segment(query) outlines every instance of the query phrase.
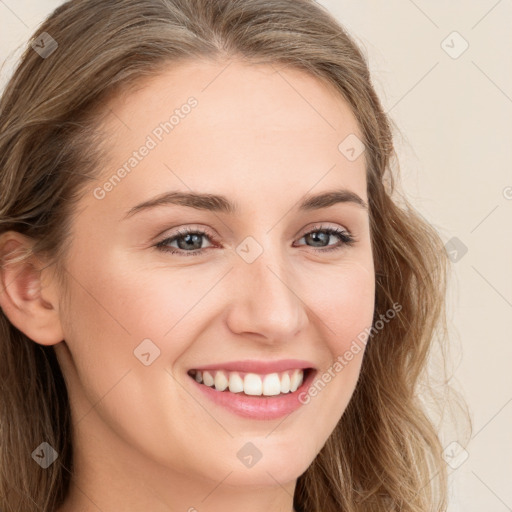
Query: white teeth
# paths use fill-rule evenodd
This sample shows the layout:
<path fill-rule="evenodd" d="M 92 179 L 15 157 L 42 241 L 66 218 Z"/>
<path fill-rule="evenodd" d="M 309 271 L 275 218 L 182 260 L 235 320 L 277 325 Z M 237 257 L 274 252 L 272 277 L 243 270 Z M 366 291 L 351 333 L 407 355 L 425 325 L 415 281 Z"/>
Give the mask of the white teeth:
<path fill-rule="evenodd" d="M 216 372 L 215 378 L 214 380 L 215 388 L 219 391 L 224 391 L 228 386 L 228 380 L 224 372 Z"/>
<path fill-rule="evenodd" d="M 282 376 L 281 381 L 281 393 L 288 393 L 290 390 L 290 377 L 288 373 L 286 373 Z"/>
<path fill-rule="evenodd" d="M 298 387 L 302 384 L 303 374 L 303 372 L 299 370 L 294 370 L 291 377 L 290 382 L 290 391 L 292 392 L 296 391 Z"/>
<path fill-rule="evenodd" d="M 202 383 L 219 391 L 223 391 L 228 390 L 233 393 L 243 393 L 247 395 L 256 396 L 274 396 L 296 391 L 303 381 L 304 374 L 304 370 L 300 369 L 263 375 L 252 373 L 247 373 L 242 376 L 237 372 L 226 372 L 221 370 L 205 371 L 195 371 L 193 377 L 198 383 Z"/>
<path fill-rule="evenodd" d="M 277 395 L 281 393 L 281 383 L 279 377 L 277 373 L 273 373 L 265 376 L 263 382 L 263 395 L 270 396 Z"/>
<path fill-rule="evenodd" d="M 210 387 L 214 385 L 214 379 L 210 372 L 206 371 L 204 371 L 203 374 L 203 383 L 208 386 L 210 386 Z"/>
<path fill-rule="evenodd" d="M 242 379 L 238 373 L 234 372 L 233 372 L 229 374 L 229 391 L 235 393 L 243 392 L 244 390 L 244 383 Z"/>
<path fill-rule="evenodd" d="M 256 374 L 252 373 L 247 373 L 244 378 L 244 393 L 248 395 L 253 395 L 257 396 L 262 394 L 262 381 L 260 376 Z"/>

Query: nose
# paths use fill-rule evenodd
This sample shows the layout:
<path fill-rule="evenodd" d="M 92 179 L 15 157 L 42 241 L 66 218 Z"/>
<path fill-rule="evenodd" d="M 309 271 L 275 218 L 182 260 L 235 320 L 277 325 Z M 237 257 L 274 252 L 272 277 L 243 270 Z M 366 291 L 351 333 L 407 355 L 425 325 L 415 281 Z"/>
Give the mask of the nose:
<path fill-rule="evenodd" d="M 258 336 L 259 340 L 271 344 L 278 342 L 282 343 L 297 337 L 298 333 L 308 324 L 308 308 L 306 304 L 307 297 L 302 297 L 296 276 L 292 275 L 292 266 L 287 264 L 285 256 L 278 250 L 273 251 L 265 250 L 254 262 L 248 263 L 241 258 L 235 263 L 235 268 L 230 274 L 227 321 L 229 327 L 235 334 Z"/>

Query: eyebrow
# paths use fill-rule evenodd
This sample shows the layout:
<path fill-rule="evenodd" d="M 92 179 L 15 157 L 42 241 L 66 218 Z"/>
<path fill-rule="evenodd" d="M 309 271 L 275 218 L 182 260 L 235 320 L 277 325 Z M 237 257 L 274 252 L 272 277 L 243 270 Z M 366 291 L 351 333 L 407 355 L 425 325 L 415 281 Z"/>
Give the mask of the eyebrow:
<path fill-rule="evenodd" d="M 201 210 L 213 211 L 232 215 L 240 213 L 240 208 L 238 204 L 229 200 L 225 196 L 212 194 L 170 191 L 157 196 L 133 207 L 126 214 L 124 219 L 128 218 L 141 211 L 164 205 L 175 205 L 184 206 Z M 298 207 L 299 211 L 311 211 L 329 207 L 339 203 L 347 203 L 354 204 L 363 209 L 368 210 L 368 205 L 358 194 L 346 189 L 339 189 L 312 195 L 307 195 L 303 197 L 301 202 Z"/>

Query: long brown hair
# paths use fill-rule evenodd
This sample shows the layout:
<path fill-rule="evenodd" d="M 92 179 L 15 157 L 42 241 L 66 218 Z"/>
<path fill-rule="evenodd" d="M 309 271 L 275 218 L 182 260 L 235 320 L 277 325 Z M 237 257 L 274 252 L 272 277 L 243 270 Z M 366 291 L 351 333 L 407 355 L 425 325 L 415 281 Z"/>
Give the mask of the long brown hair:
<path fill-rule="evenodd" d="M 294 500 L 296 510 L 306 512 L 440 511 L 446 509 L 446 473 L 439 436 L 420 399 L 419 390 L 435 335 L 444 333 L 447 257 L 438 233 L 397 192 L 391 124 L 374 90 L 364 55 L 336 19 L 313 0 L 72 0 L 57 8 L 32 38 L 0 101 L 0 234 L 12 229 L 34 240 L 33 253 L 45 255 L 55 266 L 62 284 L 66 284 L 62 264 L 70 239 L 70 226 L 76 203 L 90 181 L 96 177 L 102 152 L 107 150 L 96 130 L 104 114 L 105 100 L 160 72 L 171 63 L 186 59 L 243 57 L 247 62 L 284 64 L 303 70 L 335 88 L 350 105 L 364 137 L 372 244 L 376 267 L 375 322 L 397 303 L 402 306 L 399 316 L 369 339 L 355 392 L 336 428 L 309 468 L 298 479 Z M 2 386 L 0 398 L 0 509 L 4 512 L 54 510 L 65 500 L 73 467 L 70 412 L 66 387 L 52 347 L 37 345 L 10 323 L 4 312 L 0 310 L 0 371 Z M 31 460 L 31 452 L 44 440 L 60 454 L 57 462 L 45 470 Z M 51 54 L 43 56 L 32 47 L 47 32 L 59 45 Z"/>

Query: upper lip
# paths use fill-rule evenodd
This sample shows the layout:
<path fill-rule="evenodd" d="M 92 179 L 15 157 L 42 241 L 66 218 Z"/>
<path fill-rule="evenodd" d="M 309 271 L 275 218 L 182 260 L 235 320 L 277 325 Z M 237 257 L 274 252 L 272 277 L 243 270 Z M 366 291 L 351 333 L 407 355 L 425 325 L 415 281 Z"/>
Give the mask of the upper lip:
<path fill-rule="evenodd" d="M 193 369 L 201 371 L 206 370 L 218 370 L 235 371 L 264 374 L 295 369 L 301 369 L 314 368 L 314 365 L 310 362 L 305 360 L 291 359 L 282 359 L 284 360 L 270 361 L 247 360 L 224 362 L 194 367 Z"/>

